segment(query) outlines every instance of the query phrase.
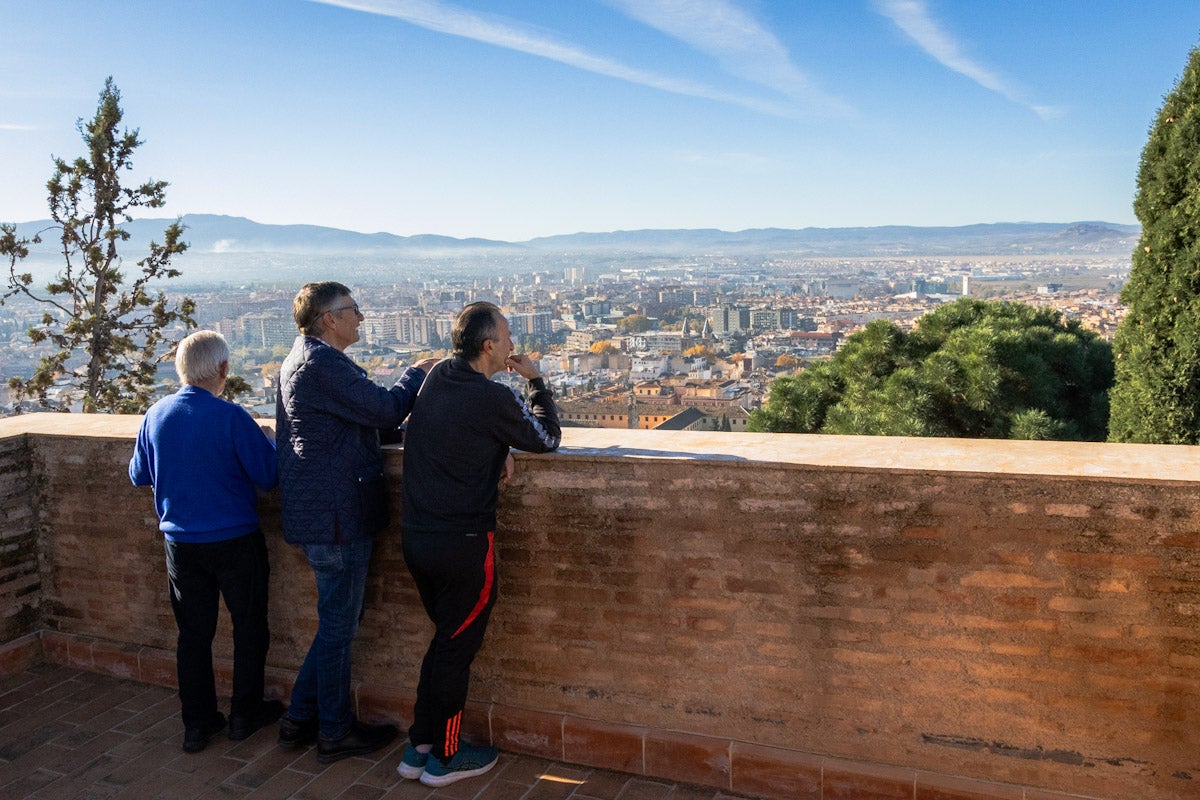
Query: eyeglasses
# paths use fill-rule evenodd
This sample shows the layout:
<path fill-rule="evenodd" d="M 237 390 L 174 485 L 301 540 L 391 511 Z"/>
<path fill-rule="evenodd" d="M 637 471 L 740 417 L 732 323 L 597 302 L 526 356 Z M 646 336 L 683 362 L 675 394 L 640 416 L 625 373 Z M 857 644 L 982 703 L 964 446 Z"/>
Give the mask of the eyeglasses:
<path fill-rule="evenodd" d="M 321 313 L 329 313 L 336 314 L 346 310 L 353 310 L 356 315 L 361 314 L 359 306 L 356 302 L 355 304 L 329 309 Z"/>

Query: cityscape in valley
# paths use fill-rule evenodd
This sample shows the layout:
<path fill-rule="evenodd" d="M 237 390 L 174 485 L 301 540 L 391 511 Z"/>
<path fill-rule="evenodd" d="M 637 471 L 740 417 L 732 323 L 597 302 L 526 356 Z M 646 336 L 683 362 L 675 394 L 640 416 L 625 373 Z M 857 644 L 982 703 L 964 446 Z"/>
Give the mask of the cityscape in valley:
<path fill-rule="evenodd" d="M 564 424 L 593 427 L 725 431 L 744 431 L 749 413 L 764 402 L 772 381 L 831 355 L 853 334 L 875 319 L 887 319 L 908 330 L 931 309 L 964 296 L 1053 307 L 1110 340 L 1124 313 L 1118 297 L 1127 275 L 1137 227 L 1076 222 L 1039 231 L 987 229 L 987 240 L 963 241 L 963 229 L 907 229 L 882 236 L 879 229 L 809 236 L 805 246 L 779 232 L 715 241 L 712 232 L 643 232 L 582 241 L 568 236 L 521 245 L 465 240 L 421 241 L 422 250 L 360 247 L 356 234 L 322 248 L 309 242 L 291 249 L 258 240 L 255 251 L 218 231 L 198 230 L 200 245 L 177 259 L 183 276 L 160 287 L 171 295 L 194 299 L 198 326 L 220 331 L 235 350 L 231 370 L 251 386 L 238 400 L 259 417 L 273 416 L 275 378 L 296 333 L 290 303 L 302 282 L 337 279 L 350 286 L 365 316 L 359 340 L 347 353 L 387 386 L 404 366 L 426 356 L 447 354 L 453 317 L 464 304 L 481 299 L 497 303 L 508 317 L 518 349 L 535 354 L 556 391 Z M 24 331 L 45 309 L 13 297 L 0 310 L 0 376 L 28 378 L 45 352 L 30 343 Z M 66 377 L 50 396 L 57 409 L 77 408 Z M 175 371 L 165 362 L 158 371 L 160 395 L 177 388 Z M 3 387 L 5 413 L 36 410 L 28 401 L 17 403 Z M 56 265 L 46 254 L 30 262 L 51 275 Z M 974 247 L 976 255 L 953 255 L 952 247 Z"/>

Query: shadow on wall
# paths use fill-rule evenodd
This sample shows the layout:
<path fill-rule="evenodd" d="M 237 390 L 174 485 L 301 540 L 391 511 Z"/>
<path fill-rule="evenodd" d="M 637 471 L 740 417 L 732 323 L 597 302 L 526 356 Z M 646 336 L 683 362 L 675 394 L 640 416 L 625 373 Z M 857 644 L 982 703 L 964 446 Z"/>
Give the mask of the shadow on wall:
<path fill-rule="evenodd" d="M 609 447 L 599 448 L 589 448 L 564 446 L 560 448 L 559 453 L 580 456 L 600 456 L 674 459 L 696 459 L 718 461 L 734 461 L 749 462 L 746 458 L 725 453 L 701 453 L 690 451 L 676 451 L 640 448 L 633 448 L 620 445 L 614 445 Z"/>

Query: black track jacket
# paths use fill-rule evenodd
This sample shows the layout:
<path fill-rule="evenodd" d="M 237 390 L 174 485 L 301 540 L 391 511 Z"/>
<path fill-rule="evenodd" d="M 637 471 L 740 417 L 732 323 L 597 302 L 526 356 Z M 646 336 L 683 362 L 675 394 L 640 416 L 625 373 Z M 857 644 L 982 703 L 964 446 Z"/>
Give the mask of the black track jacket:
<path fill-rule="evenodd" d="M 422 386 L 407 423 L 403 441 L 403 503 L 402 526 L 404 532 L 485 532 L 495 530 L 498 484 L 509 448 L 544 454 L 558 448 L 561 435 L 557 412 L 550 390 L 535 390 L 526 402 L 509 388 L 477 372 L 462 358 L 454 357 L 435 364 Z"/>

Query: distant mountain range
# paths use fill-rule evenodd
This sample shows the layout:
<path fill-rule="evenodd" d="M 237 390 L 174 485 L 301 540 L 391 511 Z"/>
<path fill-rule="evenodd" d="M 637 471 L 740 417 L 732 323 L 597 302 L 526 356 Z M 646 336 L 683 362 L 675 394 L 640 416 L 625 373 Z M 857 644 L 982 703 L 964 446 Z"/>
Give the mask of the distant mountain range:
<path fill-rule="evenodd" d="M 711 229 L 622 231 L 551 236 L 516 242 L 431 235 L 402 236 L 386 233 L 369 234 L 315 225 L 268 225 L 238 217 L 187 214 L 182 218 L 189 250 L 171 261 L 188 284 L 281 282 L 291 284 L 319 278 L 355 283 L 388 283 L 403 278 L 456 277 L 561 271 L 565 266 L 586 267 L 595 275 L 618 268 L 668 268 L 683 261 L 734 260 L 745 266 L 772 260 L 868 258 L 1082 256 L 1129 258 L 1141 228 L 1102 222 L 981 224 L 957 227 L 888 226 L 847 228 L 755 229 L 733 232 Z M 171 219 L 141 219 L 125 225 L 132 238 L 119 248 L 127 266 L 145 256 L 150 240 L 161 241 Z M 40 282 L 56 272 L 62 261 L 52 230 L 25 262 Z M 51 224 L 47 220 L 18 224 L 19 235 L 30 237 Z"/>
<path fill-rule="evenodd" d="M 818 257 L 853 256 L 987 255 L 1088 252 L 1093 253 L 1129 252 L 1136 243 L 1141 227 L 1100 222 L 1064 223 L 1005 223 L 947 227 L 884 226 L 878 227 L 782 229 L 772 228 L 728 232 L 712 229 L 684 230 L 650 230 L 576 234 L 538 238 L 525 244 L 529 247 L 567 251 L 627 251 L 687 254 L 746 254 L 753 253 Z"/>
<path fill-rule="evenodd" d="M 446 257 L 455 254 L 522 255 L 635 253 L 645 255 L 788 255 L 800 257 L 940 255 L 981 255 L 1130 252 L 1139 234 L 1140 227 L 1101 222 L 980 224 L 956 227 L 887 226 L 842 228 L 754 229 L 732 232 L 713 229 L 623 231 L 559 235 L 512 242 L 473 238 L 463 239 L 434 235 L 399 236 L 387 233 L 368 234 L 322 226 L 261 224 L 241 217 L 192 214 L 182 217 L 190 256 L 236 254 L 278 254 L 282 255 Z M 132 254 L 142 250 L 151 239 L 159 240 L 170 219 L 141 219 L 126 224 L 132 238 L 125 251 Z M 50 224 L 45 220 L 19 224 L 19 233 L 28 236 Z"/>

